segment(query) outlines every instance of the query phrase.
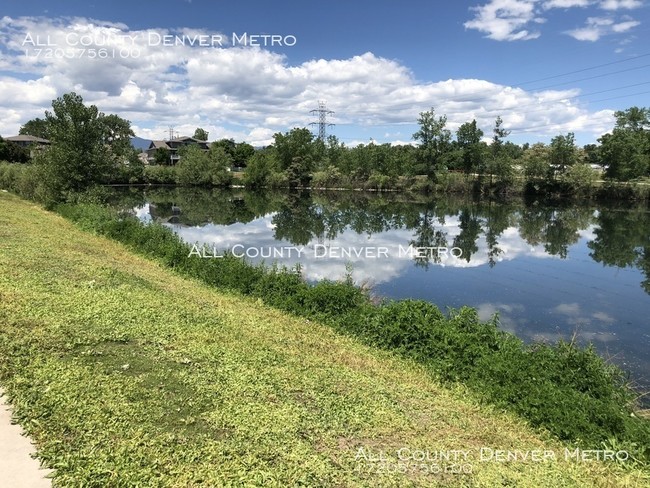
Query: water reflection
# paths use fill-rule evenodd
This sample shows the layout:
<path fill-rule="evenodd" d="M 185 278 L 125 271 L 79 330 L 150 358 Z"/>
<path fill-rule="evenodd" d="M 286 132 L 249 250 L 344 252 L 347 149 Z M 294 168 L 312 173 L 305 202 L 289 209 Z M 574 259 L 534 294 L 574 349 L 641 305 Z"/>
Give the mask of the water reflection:
<path fill-rule="evenodd" d="M 123 190 L 116 195 L 115 205 L 136 213 L 141 219 L 161 222 L 174 228 L 186 241 L 204 243 L 225 251 L 236 244 L 253 249 L 295 246 L 303 251 L 276 260 L 290 267 L 300 262 L 305 277 L 310 280 L 341 279 L 351 264 L 355 281 L 368 284 L 375 294 L 387 297 L 424 299 L 444 307 L 474 306 L 485 321 L 498 312 L 501 327 L 524 339 L 554 341 L 560 338 L 593 342 L 604 355 L 633 372 L 634 380 L 650 389 L 650 213 L 647 206 L 526 202 L 497 202 L 455 198 L 436 199 L 419 195 L 344 192 L 332 194 L 293 194 L 171 189 Z M 406 248 L 458 248 L 461 256 L 441 253 L 402 253 Z M 342 249 L 386 248 L 388 254 L 377 256 L 342 254 Z"/>
<path fill-rule="evenodd" d="M 598 263 L 619 268 L 635 268 L 643 272 L 642 288 L 650 294 L 650 212 L 646 206 L 596 207 L 590 204 L 579 206 L 511 203 L 473 202 L 454 197 L 436 200 L 423 196 L 350 192 L 310 195 L 306 193 L 289 194 L 166 188 L 150 190 L 124 190 L 118 193 L 114 204 L 134 210 L 140 219 L 170 224 L 195 241 L 227 246 L 239 242 L 244 234 L 249 246 L 272 245 L 282 242 L 295 246 L 311 246 L 326 243 L 350 247 L 373 242 L 376 246 L 428 248 L 459 248 L 459 259 L 444 259 L 435 253 L 411 255 L 412 263 L 427 270 L 431 264 L 459 267 L 488 265 L 493 268 L 498 262 L 524 256 L 568 258 L 568 249 L 583 237 L 588 237 L 589 256 Z M 385 281 L 384 277 L 377 275 L 375 281 Z"/>

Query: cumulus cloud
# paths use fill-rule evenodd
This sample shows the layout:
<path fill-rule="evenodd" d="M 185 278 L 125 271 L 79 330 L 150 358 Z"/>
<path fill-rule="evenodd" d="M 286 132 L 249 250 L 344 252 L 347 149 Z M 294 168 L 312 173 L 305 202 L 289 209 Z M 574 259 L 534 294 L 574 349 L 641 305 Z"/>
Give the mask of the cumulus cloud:
<path fill-rule="evenodd" d="M 620 22 L 615 22 L 612 18 L 606 17 L 589 17 L 586 22 L 586 26 L 565 32 L 575 39 L 581 41 L 589 41 L 594 42 L 599 40 L 602 36 L 614 33 L 624 33 L 639 25 L 639 21 L 634 20 L 627 18 Z"/>
<path fill-rule="evenodd" d="M 197 126 L 205 127 L 211 138 L 231 137 L 258 145 L 270 145 L 274 133 L 308 125 L 313 120 L 309 112 L 323 99 L 335 113 L 337 124 L 373 127 L 397 124 L 414 124 L 420 112 L 435 106 L 437 114 L 447 114 L 449 127 L 454 130 L 462 123 L 474 119 L 486 131 L 490 130 L 497 115 L 501 115 L 506 129 L 552 135 L 558 132 L 583 131 L 599 135 L 612 127 L 612 111 L 590 112 L 571 100 L 580 94 L 578 90 L 529 91 L 477 79 L 451 79 L 434 82 L 420 82 L 404 64 L 368 52 L 345 59 L 317 59 L 291 65 L 286 56 L 257 47 L 223 46 L 202 47 L 174 41 L 177 37 L 214 39 L 219 33 L 180 29 L 174 32 L 162 29 L 132 30 L 127 26 L 90 19 L 4 18 L 0 19 L 0 69 L 4 74 L 0 79 L 0 103 L 6 111 L 0 123 L 0 134 L 15 134 L 23 123 L 50 108 L 51 100 L 69 91 L 75 91 L 107 113 L 117 113 L 131 121 L 138 135 L 154 139 L 164 138 L 171 124 L 177 133 L 190 135 Z M 513 7 L 516 2 L 502 1 L 503 8 L 510 5 L 513 17 L 528 18 L 531 11 L 525 6 Z M 163 45 L 161 36 L 170 36 L 171 45 Z M 626 29 L 631 27 L 614 23 L 609 28 Z M 36 46 L 37 42 L 51 44 L 52 48 Z M 393 139 L 409 143 L 402 134 Z M 359 133 L 358 140 L 368 138 Z"/>
<path fill-rule="evenodd" d="M 639 8 L 643 6 L 643 2 L 640 0 L 603 0 L 600 4 L 600 8 L 607 10 L 632 9 Z"/>
<path fill-rule="evenodd" d="M 602 10 L 611 11 L 626 9 L 635 9 L 642 6 L 643 2 L 635 0 L 492 0 L 487 3 L 471 8 L 474 12 L 474 18 L 464 23 L 465 28 L 477 30 L 486 34 L 488 38 L 499 41 L 515 41 L 536 39 L 542 34 L 537 26 L 546 22 L 546 18 L 542 16 L 543 12 L 553 9 L 562 9 L 583 8 L 594 6 Z M 617 24 L 621 30 L 609 29 L 603 29 L 601 25 L 595 25 L 589 21 L 598 17 L 592 17 L 587 20 L 587 26 L 567 32 L 578 40 L 596 41 L 605 33 L 617 33 L 624 32 L 639 24 L 631 19 Z"/>
<path fill-rule="evenodd" d="M 472 8 L 475 12 L 475 18 L 464 23 L 465 28 L 478 30 L 487 34 L 488 38 L 501 41 L 529 40 L 539 37 L 540 33 L 536 31 L 530 31 L 524 27 L 533 22 L 540 23 L 544 20 L 536 16 L 535 10 L 536 0 L 494 0 L 482 6 Z"/>

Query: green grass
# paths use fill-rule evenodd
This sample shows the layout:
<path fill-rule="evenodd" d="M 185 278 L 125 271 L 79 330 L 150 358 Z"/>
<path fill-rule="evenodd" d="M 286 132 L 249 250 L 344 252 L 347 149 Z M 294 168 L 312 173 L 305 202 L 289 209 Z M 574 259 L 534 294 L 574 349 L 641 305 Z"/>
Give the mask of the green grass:
<path fill-rule="evenodd" d="M 267 304 L 295 315 L 318 321 L 359 339 L 368 345 L 392 351 L 423 364 L 440 379 L 450 382 L 462 382 L 486 401 L 519 414 L 534 426 L 546 429 L 561 440 L 568 441 L 582 448 L 593 449 L 615 445 L 625 449 L 636 459 L 646 462 L 650 461 L 650 423 L 639 417 L 634 399 L 637 394 L 628 387 L 625 373 L 599 356 L 593 348 L 581 348 L 572 343 L 544 344 L 526 344 L 514 335 L 500 330 L 496 321 L 481 323 L 475 309 L 466 307 L 443 314 L 436 306 L 421 300 L 406 300 L 376 304 L 351 282 L 322 281 L 313 286 L 305 282 L 298 273 L 283 269 L 254 266 L 232 256 L 207 260 L 192 254 L 190 245 L 184 242 L 170 229 L 157 224 L 145 225 L 132 216 L 119 216 L 117 211 L 94 204 L 77 204 L 58 205 L 59 212 L 85 229 L 108 236 L 184 275 L 221 289 L 227 289 L 258 298 Z"/>
<path fill-rule="evenodd" d="M 56 471 L 55 484 L 62 487 L 309 486 L 646 486 L 650 479 L 647 470 L 629 463 L 564 461 L 562 444 L 534 431 L 517 417 L 484 405 L 464 386 L 441 386 L 422 365 L 361 344 L 313 321 L 289 315 L 263 305 L 260 300 L 217 291 L 197 281 L 185 279 L 107 239 L 86 233 L 62 218 L 5 193 L 0 193 L 0 380 L 15 407 L 15 416 L 36 441 L 40 458 Z M 354 460 L 362 447 L 366 453 L 393 455 L 398 448 L 433 450 L 470 449 L 472 474 L 426 474 L 422 469 L 407 473 L 377 474 L 378 463 Z M 478 462 L 480 447 L 516 450 L 547 449 L 558 453 L 558 460 L 548 462 Z"/>

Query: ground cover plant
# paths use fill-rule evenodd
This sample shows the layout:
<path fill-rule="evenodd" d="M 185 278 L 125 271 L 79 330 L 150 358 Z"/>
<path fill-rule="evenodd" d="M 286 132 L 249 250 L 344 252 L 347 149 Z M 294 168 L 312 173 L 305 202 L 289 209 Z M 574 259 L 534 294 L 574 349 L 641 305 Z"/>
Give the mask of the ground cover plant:
<path fill-rule="evenodd" d="M 526 345 L 514 335 L 499 330 L 497 319 L 483 324 L 474 309 L 464 308 L 444 314 L 435 306 L 424 301 L 408 300 L 376 304 L 348 279 L 340 282 L 323 281 L 314 285 L 306 283 L 297 271 L 252 265 L 232 256 L 221 259 L 202 259 L 192 253 L 192 245 L 184 242 L 169 229 L 160 225 L 145 225 L 134 218 L 94 204 L 58 206 L 60 213 L 85 228 L 111 237 L 181 273 L 221 289 L 228 289 L 258 298 L 265 303 L 296 315 L 325 323 L 370 345 L 392 351 L 423 364 L 441 380 L 465 383 L 488 402 L 521 415 L 534 426 L 546 429 L 560 439 L 584 448 L 597 449 L 607 446 L 622 446 L 643 463 L 650 458 L 650 424 L 634 404 L 635 394 L 627 385 L 625 373 L 599 356 L 592 347 L 582 348 L 572 343 Z"/>
<path fill-rule="evenodd" d="M 459 384 L 442 386 L 422 364 L 362 344 L 310 319 L 293 316 L 262 304 L 258 298 L 216 290 L 198 280 L 182 277 L 147 259 L 134 255 L 124 246 L 74 228 L 71 223 L 6 193 L 0 193 L 0 381 L 14 405 L 15 415 L 37 444 L 40 458 L 56 470 L 55 486 L 436 486 L 643 486 L 649 478 L 641 463 L 580 462 L 562 457 L 564 446 L 542 431 L 536 433 L 518 417 L 482 403 L 469 389 Z M 426 471 L 419 463 L 408 463 L 405 473 L 375 459 L 382 453 L 392 461 L 401 447 L 414 452 L 464 449 L 471 452 L 469 473 Z M 559 455 L 556 461 L 478 462 L 479 451 L 483 448 L 513 450 L 551 450 Z M 318 298 L 306 300 L 322 312 Z"/>

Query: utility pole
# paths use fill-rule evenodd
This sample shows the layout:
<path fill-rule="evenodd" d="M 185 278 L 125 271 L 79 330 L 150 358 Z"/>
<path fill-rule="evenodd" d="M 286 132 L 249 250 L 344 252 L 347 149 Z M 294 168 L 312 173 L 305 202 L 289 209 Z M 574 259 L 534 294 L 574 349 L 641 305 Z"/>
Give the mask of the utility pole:
<path fill-rule="evenodd" d="M 318 109 L 312 110 L 311 109 L 310 113 L 318 116 L 318 120 L 309 124 L 318 126 L 318 139 L 325 141 L 326 137 L 326 131 L 327 127 L 331 127 L 335 125 L 331 123 L 327 123 L 327 116 L 335 113 L 327 109 L 326 105 L 324 101 L 318 101 Z"/>

